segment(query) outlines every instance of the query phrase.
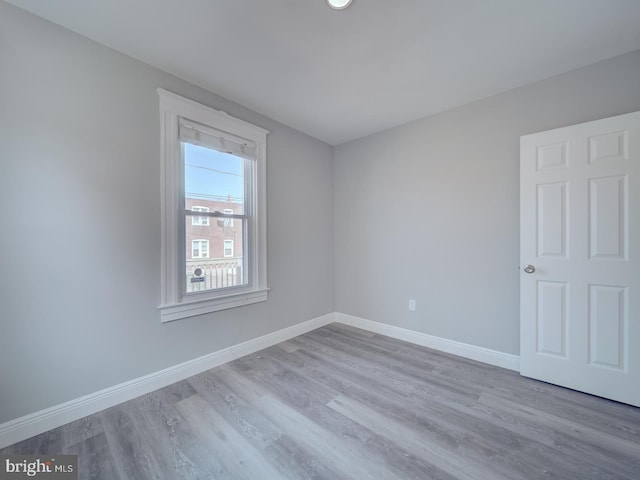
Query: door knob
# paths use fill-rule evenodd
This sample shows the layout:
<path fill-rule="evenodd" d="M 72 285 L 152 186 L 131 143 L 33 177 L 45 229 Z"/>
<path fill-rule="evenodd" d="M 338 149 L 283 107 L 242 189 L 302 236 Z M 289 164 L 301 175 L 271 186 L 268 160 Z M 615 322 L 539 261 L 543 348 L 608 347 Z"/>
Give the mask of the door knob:
<path fill-rule="evenodd" d="M 525 273 L 530 274 L 534 273 L 536 269 L 535 270 L 535 266 L 528 264 L 523 269 Z"/>

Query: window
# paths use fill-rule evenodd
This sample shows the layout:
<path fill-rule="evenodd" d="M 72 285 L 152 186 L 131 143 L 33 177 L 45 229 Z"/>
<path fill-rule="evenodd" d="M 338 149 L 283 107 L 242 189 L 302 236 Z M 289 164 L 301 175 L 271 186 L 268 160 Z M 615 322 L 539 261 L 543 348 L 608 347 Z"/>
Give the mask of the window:
<path fill-rule="evenodd" d="M 266 263 L 266 141 L 268 131 L 162 89 L 158 89 L 161 119 L 162 235 L 162 286 L 161 321 L 168 321 L 268 300 Z"/>
<path fill-rule="evenodd" d="M 224 218 L 224 227 L 233 227 L 233 218 Z M 233 209 L 224 209 L 223 212 L 226 215 L 233 215 Z"/>
<path fill-rule="evenodd" d="M 198 239 L 200 240 L 192 240 L 192 252 L 191 254 L 192 258 L 209 258 L 209 240 Z"/>
<path fill-rule="evenodd" d="M 233 240 L 224 240 L 224 257 L 233 257 L 234 253 L 234 244 Z"/>
<path fill-rule="evenodd" d="M 233 217 L 230 218 L 228 217 L 221 216 L 221 218 L 219 218 L 217 222 L 218 226 L 223 227 L 233 227 Z M 224 216 L 229 215 L 233 215 L 234 213 L 233 209 L 230 209 L 227 208 L 223 209 L 223 211 Z"/>
<path fill-rule="evenodd" d="M 209 217 L 203 216 L 192 216 L 192 225 L 204 226 L 208 226 L 209 224 Z M 208 207 L 200 206 L 194 206 L 190 209 L 195 212 L 209 212 L 209 208 Z"/>

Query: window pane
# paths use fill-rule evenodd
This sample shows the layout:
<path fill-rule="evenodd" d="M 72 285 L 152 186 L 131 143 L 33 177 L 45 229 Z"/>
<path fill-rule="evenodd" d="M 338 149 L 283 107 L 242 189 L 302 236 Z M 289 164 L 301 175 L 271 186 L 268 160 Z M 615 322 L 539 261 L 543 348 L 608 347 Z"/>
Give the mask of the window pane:
<path fill-rule="evenodd" d="M 193 225 L 192 221 L 193 215 L 187 215 L 185 219 L 186 249 L 185 253 L 186 279 L 186 293 L 197 292 L 247 284 L 246 280 L 244 260 L 244 220 L 235 218 L 231 227 L 218 224 L 217 220 L 226 220 L 211 217 L 209 226 Z M 224 205 L 215 207 L 212 203 L 210 207 L 211 212 L 219 211 L 223 213 Z"/>
<path fill-rule="evenodd" d="M 182 142 L 184 155 L 185 199 L 192 199 L 191 206 L 186 206 L 187 210 L 195 206 L 208 207 L 206 203 L 194 201 L 198 199 L 202 199 L 214 201 L 222 201 L 242 205 L 244 201 L 244 159 L 236 156 L 211 149 Z M 240 213 L 237 208 L 227 207 L 233 209 L 235 213 Z M 208 211 L 216 211 L 210 207 Z"/>
<path fill-rule="evenodd" d="M 210 217 L 187 214 L 185 221 L 185 241 L 186 293 L 236 286 L 245 284 L 243 245 L 244 232 L 242 219 L 235 219 L 220 217 Z M 244 215 L 244 179 L 245 159 L 208 148 L 182 142 L 183 150 L 185 189 L 185 209 L 189 212 L 205 212 Z"/>

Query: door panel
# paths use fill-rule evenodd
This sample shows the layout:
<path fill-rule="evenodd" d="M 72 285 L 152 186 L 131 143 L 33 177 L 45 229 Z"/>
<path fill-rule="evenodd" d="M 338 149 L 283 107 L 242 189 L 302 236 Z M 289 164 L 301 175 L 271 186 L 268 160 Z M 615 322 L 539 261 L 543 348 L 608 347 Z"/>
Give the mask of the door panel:
<path fill-rule="evenodd" d="M 640 401 L 640 113 L 638 112 L 521 137 L 521 266 L 532 265 L 536 268 L 531 274 L 521 269 L 521 374 L 534 378 L 639 406 Z"/>
<path fill-rule="evenodd" d="M 567 167 L 566 156 L 566 143 L 564 142 L 559 144 L 543 146 L 537 148 L 537 170 L 540 171 L 551 169 Z"/>
<path fill-rule="evenodd" d="M 567 334 L 566 330 L 567 322 L 567 282 L 557 282 L 539 281 L 537 284 L 537 297 L 538 301 L 537 316 L 537 352 L 554 356 L 565 358 L 567 354 Z"/>
<path fill-rule="evenodd" d="M 567 224 L 567 186 L 566 182 L 538 185 L 537 227 L 538 247 L 538 257 L 547 256 L 566 257 L 567 249 L 566 222 Z"/>
<path fill-rule="evenodd" d="M 626 297 L 627 288 L 623 287 L 596 285 L 589 285 L 590 306 L 589 313 L 590 318 L 589 329 L 589 363 L 593 365 L 622 370 L 626 369 L 625 352 L 625 346 L 627 338 L 626 331 L 627 310 Z"/>
<path fill-rule="evenodd" d="M 592 136 L 589 137 L 589 159 L 591 163 L 615 160 L 628 160 L 628 130 Z"/>
<path fill-rule="evenodd" d="M 626 176 L 615 176 L 602 178 L 592 178 L 589 182 L 589 197 L 590 209 L 589 213 L 590 233 L 590 258 L 626 259 L 626 244 L 627 217 L 626 212 L 627 199 Z"/>

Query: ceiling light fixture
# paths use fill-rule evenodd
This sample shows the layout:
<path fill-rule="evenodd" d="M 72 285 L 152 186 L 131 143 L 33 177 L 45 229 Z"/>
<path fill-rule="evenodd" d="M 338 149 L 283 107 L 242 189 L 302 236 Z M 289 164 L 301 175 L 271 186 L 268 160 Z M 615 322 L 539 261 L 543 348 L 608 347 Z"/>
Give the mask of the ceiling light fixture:
<path fill-rule="evenodd" d="M 349 7 L 353 0 L 327 0 L 327 4 L 333 9 L 338 10 L 347 9 L 345 8 Z"/>

